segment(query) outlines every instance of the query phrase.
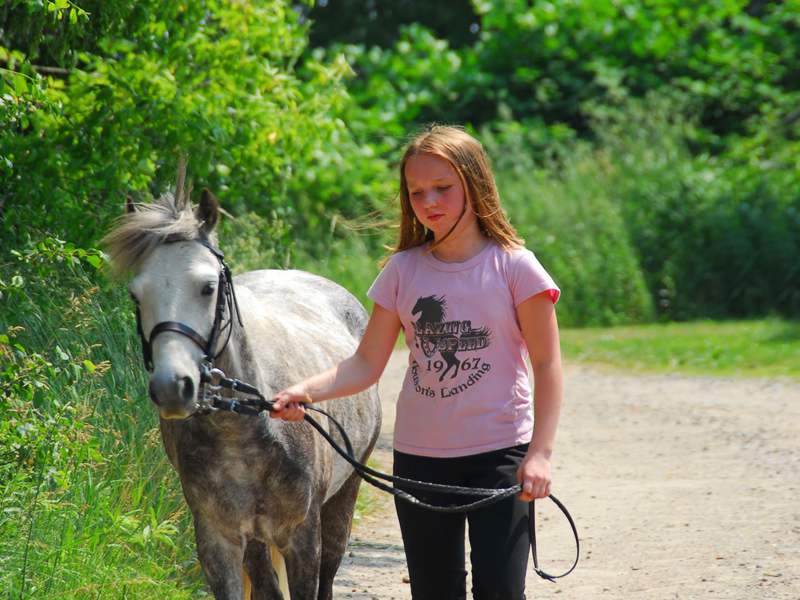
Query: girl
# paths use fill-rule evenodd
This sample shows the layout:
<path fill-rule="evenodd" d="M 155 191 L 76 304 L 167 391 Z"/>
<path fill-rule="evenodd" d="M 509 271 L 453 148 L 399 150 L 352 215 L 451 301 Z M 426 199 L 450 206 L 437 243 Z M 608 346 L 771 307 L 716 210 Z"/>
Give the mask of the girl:
<path fill-rule="evenodd" d="M 474 599 L 523 600 L 529 547 L 527 501 L 548 496 L 551 485 L 551 457 L 562 397 L 562 375 L 558 329 L 554 306 L 561 291 L 516 233 L 503 212 L 488 160 L 479 142 L 460 128 L 433 125 L 410 142 L 400 164 L 400 234 L 396 249 L 367 293 L 375 304 L 365 333 L 355 354 L 329 370 L 277 393 L 272 417 L 295 421 L 304 418 L 303 402 L 315 402 L 356 393 L 375 383 L 384 369 L 402 327 L 410 351 L 409 365 L 398 401 L 394 438 L 394 475 L 450 485 L 501 488 L 523 483 L 521 495 L 466 514 L 438 514 L 395 500 L 414 600 L 453 600 L 466 598 L 464 527 L 469 522 Z M 421 499 L 444 505 L 464 502 L 462 498 L 430 493 Z M 530 354 L 535 386 L 533 403 L 525 362 L 526 351 Z"/>

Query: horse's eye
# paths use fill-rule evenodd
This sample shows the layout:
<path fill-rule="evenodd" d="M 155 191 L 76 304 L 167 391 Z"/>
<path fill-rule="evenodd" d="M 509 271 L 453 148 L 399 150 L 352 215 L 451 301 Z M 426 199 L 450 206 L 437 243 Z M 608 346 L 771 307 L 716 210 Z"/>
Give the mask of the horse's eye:
<path fill-rule="evenodd" d="M 139 305 L 139 301 L 137 297 L 131 292 L 129 292 L 129 295 L 134 304 L 138 306 Z"/>
<path fill-rule="evenodd" d="M 202 295 L 207 296 L 209 296 L 213 294 L 215 289 L 215 285 L 210 283 L 208 283 L 203 287 L 202 291 Z"/>

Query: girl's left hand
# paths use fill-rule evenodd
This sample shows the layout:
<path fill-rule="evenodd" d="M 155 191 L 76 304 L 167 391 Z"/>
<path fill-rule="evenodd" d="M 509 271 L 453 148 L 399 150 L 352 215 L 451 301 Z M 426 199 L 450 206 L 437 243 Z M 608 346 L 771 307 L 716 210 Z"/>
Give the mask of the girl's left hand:
<path fill-rule="evenodd" d="M 517 480 L 523 485 L 523 490 L 518 497 L 522 501 L 529 502 L 533 500 L 547 497 L 550 493 L 551 479 L 551 467 L 549 459 L 542 455 L 536 453 L 532 454 L 528 453 L 524 458 L 517 471 Z"/>

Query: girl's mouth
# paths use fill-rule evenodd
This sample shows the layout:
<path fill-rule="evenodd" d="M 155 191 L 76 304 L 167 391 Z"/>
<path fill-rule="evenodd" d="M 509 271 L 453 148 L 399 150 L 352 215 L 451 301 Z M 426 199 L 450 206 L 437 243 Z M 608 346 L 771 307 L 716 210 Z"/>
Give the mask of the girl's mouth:
<path fill-rule="evenodd" d="M 441 214 L 437 214 L 435 215 L 429 215 L 427 219 L 434 222 L 440 219 L 445 215 Z"/>

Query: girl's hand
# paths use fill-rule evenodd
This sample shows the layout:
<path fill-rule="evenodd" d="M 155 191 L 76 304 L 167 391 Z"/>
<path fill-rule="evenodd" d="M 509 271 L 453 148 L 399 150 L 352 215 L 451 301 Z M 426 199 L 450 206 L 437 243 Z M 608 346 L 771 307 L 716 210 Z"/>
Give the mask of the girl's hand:
<path fill-rule="evenodd" d="M 298 385 L 294 385 L 279 392 L 271 399 L 274 403 L 272 411 L 270 411 L 270 417 L 290 421 L 302 421 L 306 413 L 303 403 L 311 403 L 312 401 L 305 389 Z"/>
<path fill-rule="evenodd" d="M 534 453 L 533 454 L 527 453 L 517 471 L 517 480 L 523 485 L 523 490 L 518 497 L 520 500 L 528 502 L 533 500 L 547 497 L 550 493 L 551 479 L 551 467 L 549 459 L 542 454 Z"/>

